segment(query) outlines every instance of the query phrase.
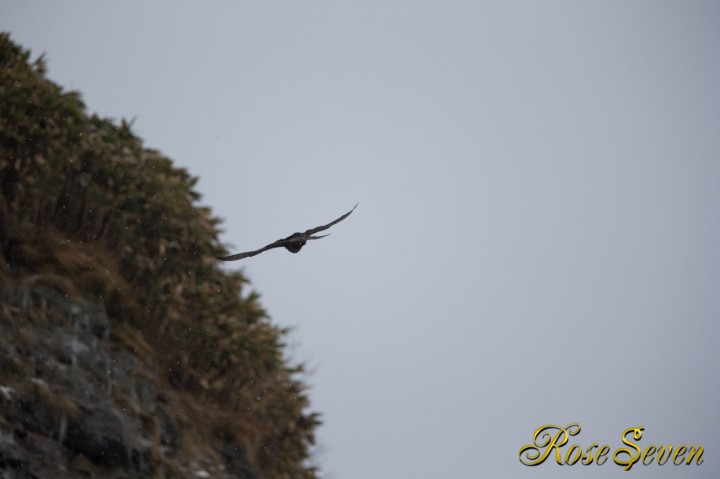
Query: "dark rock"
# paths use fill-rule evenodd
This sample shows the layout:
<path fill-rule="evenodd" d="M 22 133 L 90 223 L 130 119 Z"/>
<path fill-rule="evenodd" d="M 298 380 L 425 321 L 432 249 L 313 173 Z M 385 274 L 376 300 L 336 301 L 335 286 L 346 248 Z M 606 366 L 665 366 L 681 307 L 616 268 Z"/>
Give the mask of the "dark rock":
<path fill-rule="evenodd" d="M 103 466 L 128 468 L 130 461 L 131 448 L 128 443 L 127 434 L 127 419 L 115 407 L 108 405 L 100 405 L 84 410 L 70 422 L 64 444 L 68 448 L 73 451 L 84 455 L 94 462 Z"/>
<path fill-rule="evenodd" d="M 30 459 L 26 451 L 20 447 L 11 434 L 0 430 L 0 468 L 19 468 L 28 464 Z"/>
<path fill-rule="evenodd" d="M 28 452 L 31 459 L 30 464 L 27 470 L 38 477 L 42 477 L 47 474 L 47 471 L 56 471 L 61 472 L 67 470 L 66 450 L 56 440 L 40 434 L 26 434 L 25 438 L 19 441 Z"/>
<path fill-rule="evenodd" d="M 244 448 L 236 443 L 234 442 L 226 442 L 220 450 L 220 452 L 226 461 L 228 472 L 244 479 L 261 479 L 259 473 L 254 469 Z"/>
<path fill-rule="evenodd" d="M 160 440 L 162 445 L 170 447 L 172 449 L 178 448 L 179 444 L 179 428 L 176 421 L 173 418 L 166 414 L 162 414 L 161 419 L 161 431 Z"/>

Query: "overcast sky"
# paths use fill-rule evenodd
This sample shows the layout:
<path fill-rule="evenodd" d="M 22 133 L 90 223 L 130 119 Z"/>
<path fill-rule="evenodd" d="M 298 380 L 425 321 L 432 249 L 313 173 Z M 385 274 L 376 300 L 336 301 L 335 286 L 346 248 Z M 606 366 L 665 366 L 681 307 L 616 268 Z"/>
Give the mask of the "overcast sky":
<path fill-rule="evenodd" d="M 202 202 L 224 219 L 222 239 L 235 252 L 254 249 L 293 232 L 326 223 L 360 203 L 353 215 L 295 256 L 278 249 L 228 266 L 244 270 L 276 324 L 295 327 L 289 339 L 292 360 L 308 362 L 312 407 L 324 415 L 316 458 L 326 478 L 600 478 L 714 477 L 720 470 L 720 347 L 720 55 L 720 2 L 698 1 L 386 1 L 66 2 L 1 0 L 0 28 L 35 54 L 46 53 L 50 79 L 82 94 L 89 110 L 105 117 L 135 119 L 134 132 L 198 178 Z M 641 444 L 704 444 L 706 460 L 702 466 L 637 465 L 628 473 L 610 461 L 602 466 L 521 465 L 517 453 L 540 425 L 579 422 L 583 430 L 572 442 L 621 447 L 620 436 L 627 427 L 645 426 Z"/>

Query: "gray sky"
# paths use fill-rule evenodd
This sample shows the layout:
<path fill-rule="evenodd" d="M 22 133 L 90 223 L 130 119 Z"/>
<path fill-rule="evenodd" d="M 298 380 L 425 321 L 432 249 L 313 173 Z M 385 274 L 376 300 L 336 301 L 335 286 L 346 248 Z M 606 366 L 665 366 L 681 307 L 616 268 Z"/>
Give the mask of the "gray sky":
<path fill-rule="evenodd" d="M 229 266 L 244 270 L 277 324 L 296 327 L 290 338 L 292 358 L 309 363 L 312 407 L 324 415 L 317 460 L 327 478 L 634 477 L 712 477 L 720 471 L 720 389 L 718 384 L 720 288 L 720 2 L 646 2 L 311 1 L 175 2 L 0 2 L 0 27 L 35 54 L 47 53 L 50 78 L 81 93 L 90 111 L 106 117 L 135 119 L 134 132 L 199 178 L 203 202 L 225 219 L 222 239 L 237 251 L 256 248 L 285 235 L 327 222 L 361 202 L 353 215 L 296 256 L 278 249 Z M 551 461 L 533 468 L 519 464 L 518 452 L 540 425 L 579 422 L 583 430 L 572 442 L 621 447 L 620 435 L 627 427 L 646 426 L 641 444 L 704 444 L 706 452 L 703 466 L 636 466 L 629 472 L 614 464 L 562 467 Z"/>

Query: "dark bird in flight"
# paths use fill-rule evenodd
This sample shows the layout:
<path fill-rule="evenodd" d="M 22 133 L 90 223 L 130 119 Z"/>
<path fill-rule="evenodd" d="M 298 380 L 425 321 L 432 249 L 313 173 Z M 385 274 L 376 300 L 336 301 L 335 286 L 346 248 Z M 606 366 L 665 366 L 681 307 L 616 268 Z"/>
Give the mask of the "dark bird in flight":
<path fill-rule="evenodd" d="M 357 203 L 351 210 L 328 224 L 309 229 L 304 232 L 297 232 L 285 238 L 278 240 L 259 249 L 251 251 L 217 258 L 223 261 L 233 261 L 254 256 L 263 252 L 274 248 L 283 247 L 293 253 L 298 253 L 308 240 L 314 240 L 322 238 L 329 235 L 313 236 L 314 234 L 325 230 L 347 218 L 354 210 L 357 206 Z"/>

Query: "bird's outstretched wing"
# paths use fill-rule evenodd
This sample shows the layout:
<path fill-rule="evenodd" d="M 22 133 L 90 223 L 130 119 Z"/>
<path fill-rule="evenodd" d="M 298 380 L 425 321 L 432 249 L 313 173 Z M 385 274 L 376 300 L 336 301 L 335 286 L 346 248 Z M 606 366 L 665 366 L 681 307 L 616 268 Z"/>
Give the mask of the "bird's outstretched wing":
<path fill-rule="evenodd" d="M 311 236 L 314 234 L 325 230 L 345 219 L 352 213 L 357 206 L 357 203 L 351 210 L 328 224 L 309 229 L 302 233 L 295 233 L 285 238 L 278 240 L 259 249 L 255 250 L 217 258 L 224 261 L 233 261 L 254 256 L 263 252 L 274 248 L 283 247 L 287 248 L 290 252 L 296 252 L 300 250 L 307 240 L 312 240 L 319 239 L 328 235 Z"/>
<path fill-rule="evenodd" d="M 358 205 L 357 203 L 350 211 L 341 216 L 335 220 L 323 226 L 320 226 L 306 230 L 302 235 L 310 237 L 309 236 L 314 234 L 325 230 L 338 223 L 342 221 L 350 215 Z"/>
<path fill-rule="evenodd" d="M 244 258 L 251 257 L 273 248 L 281 247 L 285 246 L 284 240 L 278 240 L 266 246 L 256 250 L 252 251 L 235 254 L 222 257 L 218 257 L 219 260 L 226 261 L 232 261 L 239 260 Z"/>

